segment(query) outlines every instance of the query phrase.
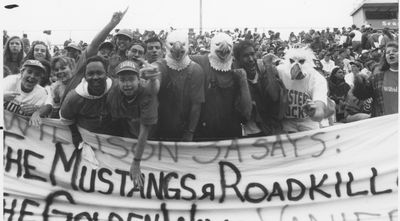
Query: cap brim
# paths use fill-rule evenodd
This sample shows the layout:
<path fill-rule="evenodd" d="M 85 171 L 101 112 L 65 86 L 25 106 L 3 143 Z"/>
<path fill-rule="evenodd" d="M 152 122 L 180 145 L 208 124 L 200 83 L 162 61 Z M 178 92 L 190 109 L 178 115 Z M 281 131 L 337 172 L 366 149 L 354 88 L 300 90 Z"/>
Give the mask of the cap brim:
<path fill-rule="evenodd" d="M 33 67 L 40 69 L 45 73 L 47 70 L 43 67 L 33 64 L 26 64 L 22 66 L 26 67 L 28 66 Z"/>
<path fill-rule="evenodd" d="M 123 68 L 117 71 L 119 72 L 116 72 L 116 75 L 118 75 L 122 73 L 123 72 L 131 72 L 137 75 L 139 75 L 139 72 L 138 71 L 131 68 Z"/>

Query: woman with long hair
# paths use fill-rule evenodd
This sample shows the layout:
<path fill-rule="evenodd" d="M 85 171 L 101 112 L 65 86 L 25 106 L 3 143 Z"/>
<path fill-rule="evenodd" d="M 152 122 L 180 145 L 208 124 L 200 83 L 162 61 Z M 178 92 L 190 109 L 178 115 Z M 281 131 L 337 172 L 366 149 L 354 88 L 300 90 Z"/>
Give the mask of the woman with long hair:
<path fill-rule="evenodd" d="M 12 74 L 16 74 L 20 72 L 20 69 L 23 62 L 24 57 L 23 44 L 22 40 L 17 36 L 12 36 L 14 37 L 9 38 L 6 43 L 4 48 L 3 59 L 3 65 L 8 67 L 10 69 L 11 73 Z"/>
<path fill-rule="evenodd" d="M 29 50 L 24 60 L 37 60 L 44 59 L 50 62 L 51 58 L 51 55 L 48 47 L 46 43 L 42 41 L 35 41 L 31 43 L 33 44 L 32 45 Z"/>

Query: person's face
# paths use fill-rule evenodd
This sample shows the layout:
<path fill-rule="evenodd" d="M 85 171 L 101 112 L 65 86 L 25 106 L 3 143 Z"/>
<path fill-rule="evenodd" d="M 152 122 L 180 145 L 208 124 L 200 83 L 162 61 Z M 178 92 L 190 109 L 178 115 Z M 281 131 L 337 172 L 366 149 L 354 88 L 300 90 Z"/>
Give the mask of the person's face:
<path fill-rule="evenodd" d="M 107 61 L 110 56 L 112 51 L 110 51 L 112 50 L 108 48 L 104 48 L 100 50 L 99 50 L 97 54 L 99 56 L 100 56 L 105 59 L 106 59 Z"/>
<path fill-rule="evenodd" d="M 33 51 L 33 55 L 36 60 L 43 59 L 45 59 L 46 55 L 46 53 L 47 49 L 45 45 L 41 44 L 37 44 L 36 46 L 35 44 Z"/>
<path fill-rule="evenodd" d="M 119 51 L 126 51 L 128 49 L 130 42 L 131 39 L 129 37 L 122 35 L 118 35 L 116 40 L 116 44 Z"/>
<path fill-rule="evenodd" d="M 69 57 L 75 60 L 77 60 L 77 59 L 79 55 L 79 51 L 75 49 L 71 48 L 66 49 L 67 51 L 67 57 Z"/>
<path fill-rule="evenodd" d="M 330 55 L 325 55 L 324 58 L 325 61 L 329 61 L 330 59 Z"/>
<path fill-rule="evenodd" d="M 239 62 L 241 67 L 242 67 L 247 71 L 251 72 L 255 72 L 256 70 L 256 59 L 255 52 L 254 48 L 250 46 L 243 50 L 239 58 Z"/>
<path fill-rule="evenodd" d="M 144 48 L 142 46 L 138 45 L 133 45 L 130 49 L 126 51 L 126 55 L 128 59 L 138 60 L 139 58 L 143 58 L 144 56 Z"/>
<path fill-rule="evenodd" d="M 37 67 L 25 66 L 22 73 L 21 84 L 21 88 L 26 92 L 31 92 L 34 88 L 40 81 L 44 71 L 41 69 Z"/>
<path fill-rule="evenodd" d="M 106 80 L 107 78 L 105 69 L 103 65 L 100 61 L 93 61 L 95 62 L 91 62 L 86 66 L 85 79 L 88 84 L 88 90 L 95 94 L 92 95 L 99 95 L 103 93 L 104 93 L 106 86 Z"/>
<path fill-rule="evenodd" d="M 122 93 L 126 96 L 133 96 L 136 90 L 138 89 L 139 85 L 139 80 L 138 75 L 131 72 L 124 72 L 119 75 L 119 87 Z"/>
<path fill-rule="evenodd" d="M 387 62 L 390 66 L 394 66 L 398 64 L 398 48 L 394 47 L 388 47 L 386 48 L 385 57 Z"/>
<path fill-rule="evenodd" d="M 351 64 L 351 69 L 353 73 L 357 73 L 361 71 L 360 70 L 357 65 L 353 64 Z"/>
<path fill-rule="evenodd" d="M 344 79 L 344 71 L 341 69 L 337 70 L 337 72 L 335 74 L 336 78 L 340 79 Z"/>
<path fill-rule="evenodd" d="M 20 40 L 16 38 L 14 39 L 12 39 L 9 43 L 9 48 L 11 52 L 11 53 L 15 54 L 20 52 L 22 50 L 22 46 Z"/>
<path fill-rule="evenodd" d="M 71 68 L 67 65 L 62 64 L 61 62 L 57 62 L 54 67 L 54 72 L 57 79 L 58 80 L 65 84 L 70 80 L 72 76 L 72 72 Z"/>
<path fill-rule="evenodd" d="M 159 42 L 148 42 L 146 48 L 147 46 L 147 58 L 149 59 L 150 63 L 154 61 L 155 61 L 160 58 L 162 54 L 161 45 Z"/>

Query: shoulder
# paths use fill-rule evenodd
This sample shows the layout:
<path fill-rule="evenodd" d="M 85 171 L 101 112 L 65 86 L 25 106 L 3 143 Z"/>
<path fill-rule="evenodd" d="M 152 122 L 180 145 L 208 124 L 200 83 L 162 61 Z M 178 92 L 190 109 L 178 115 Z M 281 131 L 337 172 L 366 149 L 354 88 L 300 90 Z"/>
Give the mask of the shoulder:
<path fill-rule="evenodd" d="M 77 90 L 72 90 L 68 92 L 64 101 L 62 102 L 65 103 L 75 103 L 81 101 L 79 100 L 83 100 L 83 97 L 79 95 L 76 91 Z"/>

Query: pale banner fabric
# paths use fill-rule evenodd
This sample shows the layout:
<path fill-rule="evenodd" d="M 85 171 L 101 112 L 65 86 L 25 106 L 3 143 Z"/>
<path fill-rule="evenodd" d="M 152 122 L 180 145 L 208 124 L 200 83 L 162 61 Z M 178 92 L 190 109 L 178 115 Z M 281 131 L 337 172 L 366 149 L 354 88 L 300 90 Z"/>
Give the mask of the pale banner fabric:
<path fill-rule="evenodd" d="M 142 171 L 145 176 L 144 188 L 140 190 L 134 187 L 129 177 L 129 169 L 133 157 L 132 150 L 135 146 L 136 140 L 91 133 L 80 129 L 85 142 L 78 151 L 72 146 L 68 127 L 56 120 L 45 120 L 41 128 L 29 127 L 25 118 L 4 112 L 4 127 L 4 220 L 88 220 L 205 221 L 254 221 L 293 221 L 298 220 L 317 221 L 380 220 L 397 220 L 398 153 L 398 114 L 325 128 L 318 130 L 285 135 L 214 142 L 188 143 L 159 142 L 149 141 L 143 154 Z M 75 163 L 79 152 L 81 163 Z"/>

